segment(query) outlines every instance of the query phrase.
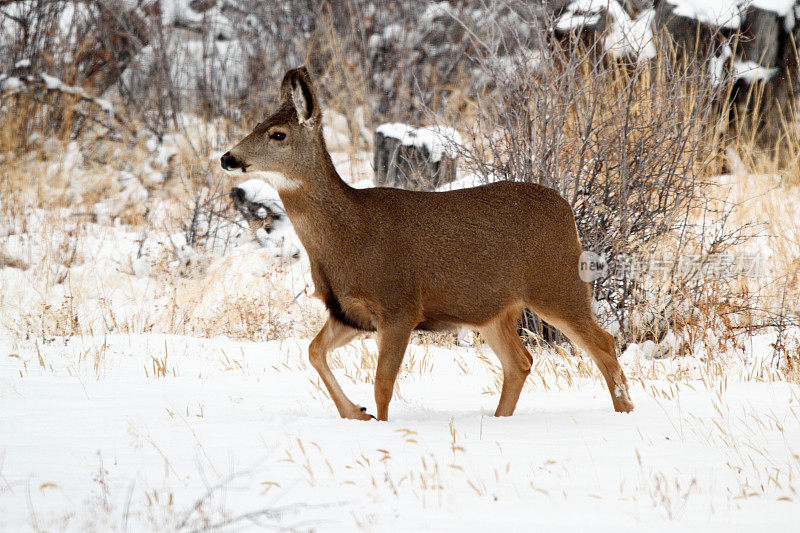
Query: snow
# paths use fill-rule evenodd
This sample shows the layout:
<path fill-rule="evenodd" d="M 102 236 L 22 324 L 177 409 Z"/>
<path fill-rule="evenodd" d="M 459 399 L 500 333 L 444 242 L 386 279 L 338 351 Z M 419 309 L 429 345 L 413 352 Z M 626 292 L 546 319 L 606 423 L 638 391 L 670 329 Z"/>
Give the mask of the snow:
<path fill-rule="evenodd" d="M 600 15 L 566 15 L 559 18 L 555 26 L 560 31 L 564 32 L 579 28 L 586 26 L 592 26 L 600 22 Z"/>
<path fill-rule="evenodd" d="M 61 80 L 53 76 L 51 76 L 45 73 L 42 73 L 41 76 L 42 81 L 44 82 L 47 89 L 52 90 L 56 90 L 71 94 L 76 94 L 80 95 L 83 91 L 79 88 L 73 87 L 67 85 Z"/>
<path fill-rule="evenodd" d="M 795 0 L 666 0 L 670 4 L 675 6 L 674 14 L 697 20 L 710 25 L 734 29 L 740 27 L 744 10 L 754 8 L 773 12 L 780 16 L 792 20 L 792 26 L 786 29 L 790 31 L 794 24 L 793 8 L 795 7 Z"/>
<path fill-rule="evenodd" d="M 24 85 L 20 79 L 16 77 L 10 77 L 0 76 L 0 87 L 4 90 L 11 91 L 15 91 L 21 89 Z"/>
<path fill-rule="evenodd" d="M 741 25 L 741 9 L 739 0 L 667 0 L 668 3 L 674 6 L 673 14 L 697 20 L 706 24 L 721 27 L 735 29 Z"/>
<path fill-rule="evenodd" d="M 380 133 L 384 136 L 404 141 L 404 143 L 412 146 L 416 128 L 410 125 L 402 123 L 385 123 L 380 125 L 376 128 L 376 132 Z"/>
<path fill-rule="evenodd" d="M 578 0 L 569 4 L 556 21 L 555 27 L 558 31 L 567 32 L 587 26 L 592 26 L 599 23 L 603 13 L 607 12 L 610 17 L 610 26 L 603 41 L 604 50 L 614 56 L 621 57 L 633 56 L 641 60 L 655 57 L 656 52 L 651 29 L 652 21 L 655 13 L 653 9 L 642 10 L 634 20 L 616 0 Z"/>
<path fill-rule="evenodd" d="M 734 76 L 738 79 L 742 79 L 752 84 L 757 81 L 762 80 L 767 81 L 773 77 L 779 70 L 777 67 L 771 68 L 766 68 L 753 61 L 748 61 L 734 60 L 732 66 Z"/>
<path fill-rule="evenodd" d="M 746 6 L 774 12 L 780 16 L 785 17 L 790 15 L 796 3 L 796 0 L 745 0 L 742 4 Z"/>
<path fill-rule="evenodd" d="M 114 113 L 114 107 L 111 102 L 105 99 L 95 98 L 89 95 L 83 88 L 75 86 L 68 85 L 58 78 L 45 73 L 41 73 L 40 78 L 47 90 L 56 91 L 78 96 L 94 103 L 105 112 L 110 115 Z M 9 91 L 16 91 L 20 90 L 29 82 L 33 80 L 30 76 L 22 78 L 5 76 L 0 74 L 0 88 Z M 16 67 L 26 66 L 31 63 L 27 60 L 23 60 L 17 63 Z"/>
<path fill-rule="evenodd" d="M 723 49 L 722 53 L 718 56 L 713 57 L 709 59 L 708 69 L 709 75 L 712 85 L 718 85 L 723 82 L 725 78 L 724 73 L 724 68 L 732 55 L 731 47 L 726 45 Z"/>
<path fill-rule="evenodd" d="M 193 529 L 230 520 L 235 529 L 264 527 L 312 528 L 316 531 L 395 530 L 478 531 L 516 528 L 618 531 L 645 528 L 658 531 L 779 529 L 796 520 L 797 444 L 800 440 L 798 386 L 779 381 L 713 374 L 702 361 L 630 362 L 627 371 L 657 376 L 631 382 L 637 410 L 627 416 L 611 412 L 608 392 L 597 376 L 579 377 L 577 359 L 536 353 L 536 366 L 513 418 L 495 419 L 491 415 L 498 397 L 493 365 L 482 362 L 479 348 L 411 345 L 387 423 L 340 420 L 306 358 L 307 338 L 252 342 L 152 334 L 21 341 L 0 340 L 0 384 L 2 443 L 0 479 L 0 528 L 173 530 Z M 340 350 L 334 372 L 353 399 L 373 412 L 371 379 L 376 343 L 371 339 Z M 243 516 L 260 512 L 258 521 Z"/>
<path fill-rule="evenodd" d="M 651 9 L 643 10 L 635 19 L 631 19 L 623 9 L 617 4 L 618 10 L 615 14 L 614 22 L 609 33 L 604 40 L 604 47 L 606 51 L 617 57 L 633 56 L 641 60 L 654 58 L 656 54 L 651 28 L 655 11 Z"/>
<path fill-rule="evenodd" d="M 619 4 L 614 0 L 577 0 L 572 2 L 567 6 L 566 11 L 570 12 L 600 13 L 605 10 L 613 10 L 612 4 Z"/>
<path fill-rule="evenodd" d="M 149 195 L 145 188 L 132 172 L 121 171 L 118 180 L 122 188 L 120 196 L 125 205 L 132 205 L 143 204 L 147 199 Z"/>
<path fill-rule="evenodd" d="M 52 176 L 61 175 L 67 178 L 75 177 L 82 170 L 84 162 L 84 158 L 77 142 L 72 140 L 67 145 L 63 153 L 59 150 L 59 156 L 56 161 L 50 164 L 47 169 L 47 175 Z"/>
<path fill-rule="evenodd" d="M 19 45 L 23 36 L 41 35 L 47 32 L 48 37 L 53 44 L 66 44 L 68 50 L 75 50 L 78 46 L 80 26 L 84 26 L 93 19 L 94 15 L 91 7 L 82 2 L 59 2 L 58 6 L 48 7 L 47 16 L 42 17 L 30 16 L 36 10 L 42 10 L 39 3 L 28 0 L 3 2 L 0 17 L 0 49 L 9 49 Z M 53 15 L 57 16 L 57 31 L 50 33 L 52 29 Z M 59 57 L 67 64 L 71 63 L 71 57 L 69 51 L 64 57 Z M 24 30 L 17 19 L 27 21 Z"/>
<path fill-rule="evenodd" d="M 708 70 L 712 84 L 718 85 L 724 81 L 725 77 L 725 66 L 730 63 L 731 75 L 736 79 L 741 79 L 751 84 L 760 81 L 768 81 L 780 70 L 776 67 L 766 68 L 753 61 L 745 61 L 734 58 L 731 62 L 732 50 L 727 45 L 719 56 L 712 57 L 709 61 Z"/>
<path fill-rule="evenodd" d="M 565 8 L 564 13 L 559 16 L 555 23 L 555 29 L 562 32 L 567 32 L 587 26 L 593 26 L 599 23 L 601 19 L 601 13 L 609 7 L 610 3 L 617 4 L 615 0 L 606 1 L 602 0 L 577 0 L 572 2 Z"/>
<path fill-rule="evenodd" d="M 437 188 L 437 192 L 443 192 L 460 189 L 469 188 L 482 185 L 484 183 L 476 174 L 467 174 L 451 182 L 444 184 Z"/>
<path fill-rule="evenodd" d="M 109 114 L 114 114 L 114 108 L 110 101 L 104 99 L 91 97 L 83 88 L 75 86 L 68 85 L 58 78 L 42 72 L 40 76 L 47 89 L 61 92 L 78 96 L 87 100 L 91 101 L 100 107 L 104 111 Z"/>
<path fill-rule="evenodd" d="M 387 137 L 398 139 L 404 146 L 413 146 L 427 150 L 432 161 L 440 161 L 444 155 L 451 158 L 456 157 L 463 140 L 459 133 L 453 129 L 445 126 L 436 125 L 417 128 L 403 123 L 385 123 L 377 126 L 376 131 Z"/>
<path fill-rule="evenodd" d="M 236 187 L 244 191 L 245 199 L 251 202 L 268 206 L 273 205 L 282 205 L 280 198 L 276 190 L 270 186 L 264 180 L 253 178 L 237 184 Z"/>
<path fill-rule="evenodd" d="M 210 29 L 215 38 L 229 40 L 234 37 L 234 26 L 228 18 L 222 14 L 224 5 L 215 5 L 202 13 L 191 8 L 192 0 L 163 0 L 160 2 L 162 23 L 164 27 L 173 26 L 193 28 L 202 27 L 206 30 Z"/>
<path fill-rule="evenodd" d="M 134 276 L 141 279 L 149 277 L 151 273 L 151 266 L 148 260 L 144 258 L 133 255 L 130 260 L 132 272 Z"/>
<path fill-rule="evenodd" d="M 100 98 L 93 99 L 94 103 L 98 105 L 100 108 L 108 114 L 111 115 L 114 113 L 114 106 L 109 100 Z"/>
<path fill-rule="evenodd" d="M 599 23 L 604 13 L 609 15 L 610 22 L 603 42 L 604 50 L 615 57 L 635 57 L 640 60 L 653 58 L 656 54 L 651 28 L 655 13 L 654 9 L 642 9 L 634 20 L 617 0 L 576 0 L 567 5 L 564 11 L 556 21 L 554 28 L 564 33 L 588 26 L 593 26 Z M 696 20 L 709 25 L 733 29 L 740 28 L 745 10 L 751 7 L 771 11 L 784 18 L 784 25 L 787 32 L 791 32 L 795 25 L 794 0 L 699 0 L 666 0 L 673 8 L 674 14 Z M 736 77 L 751 82 L 756 79 L 768 79 L 773 74 L 748 67 L 746 72 L 737 72 Z M 721 80 L 722 74 L 721 62 L 712 60 L 711 70 L 713 79 Z"/>
<path fill-rule="evenodd" d="M 440 2 L 433 2 L 429 4 L 423 12 L 419 19 L 421 25 L 426 27 L 431 25 L 437 18 L 448 17 L 452 16 L 449 3 L 445 1 Z"/>
<path fill-rule="evenodd" d="M 399 24 L 389 24 L 384 30 L 382 36 L 384 41 L 396 41 L 401 39 L 406 33 L 403 29 Z"/>

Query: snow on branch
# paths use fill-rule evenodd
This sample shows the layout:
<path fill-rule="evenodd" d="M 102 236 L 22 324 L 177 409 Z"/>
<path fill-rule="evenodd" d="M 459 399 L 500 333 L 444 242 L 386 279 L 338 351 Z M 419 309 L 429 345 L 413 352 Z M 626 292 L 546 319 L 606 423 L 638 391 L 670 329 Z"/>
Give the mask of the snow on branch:
<path fill-rule="evenodd" d="M 10 76 L 0 74 L 0 99 L 6 99 L 24 93 L 37 96 L 42 93 L 58 93 L 77 97 L 81 101 L 97 108 L 106 116 L 112 118 L 119 124 L 125 124 L 125 120 L 116 112 L 112 103 L 105 99 L 92 96 L 83 87 L 68 85 L 63 80 L 45 73 L 20 76 Z M 95 121 L 111 130 L 115 129 L 98 117 L 96 113 L 93 115 L 76 108 L 74 111 Z"/>

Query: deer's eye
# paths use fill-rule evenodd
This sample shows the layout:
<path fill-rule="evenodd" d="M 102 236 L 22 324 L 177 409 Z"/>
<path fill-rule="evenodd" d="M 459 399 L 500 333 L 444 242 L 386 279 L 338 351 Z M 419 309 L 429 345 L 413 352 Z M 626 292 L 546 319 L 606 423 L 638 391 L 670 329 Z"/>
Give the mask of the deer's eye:
<path fill-rule="evenodd" d="M 285 139 L 286 138 L 286 134 L 282 132 L 277 131 L 270 134 L 269 138 L 272 140 L 281 141 Z"/>

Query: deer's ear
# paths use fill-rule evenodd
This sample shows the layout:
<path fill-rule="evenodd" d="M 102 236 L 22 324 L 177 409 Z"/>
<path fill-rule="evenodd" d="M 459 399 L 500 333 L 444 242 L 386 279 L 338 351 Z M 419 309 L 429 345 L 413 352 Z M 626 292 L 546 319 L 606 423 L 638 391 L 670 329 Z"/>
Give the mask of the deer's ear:
<path fill-rule="evenodd" d="M 316 96 L 308 72 L 304 66 L 299 68 L 288 71 L 284 77 L 281 87 L 281 95 L 283 100 L 292 104 L 296 111 L 299 123 L 308 127 L 315 127 L 319 125 L 321 114 Z"/>

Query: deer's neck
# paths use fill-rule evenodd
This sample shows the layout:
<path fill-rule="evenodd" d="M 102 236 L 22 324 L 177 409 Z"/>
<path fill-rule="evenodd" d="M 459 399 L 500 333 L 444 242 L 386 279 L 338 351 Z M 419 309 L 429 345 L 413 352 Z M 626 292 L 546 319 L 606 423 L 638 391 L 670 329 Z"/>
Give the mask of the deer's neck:
<path fill-rule="evenodd" d="M 312 259 L 318 259 L 324 252 L 351 240 L 360 233 L 360 219 L 354 203 L 353 194 L 354 190 L 342 180 L 336 171 L 328 153 L 324 152 L 307 176 L 297 176 L 300 186 L 279 192 L 285 208 L 298 236 Z"/>

